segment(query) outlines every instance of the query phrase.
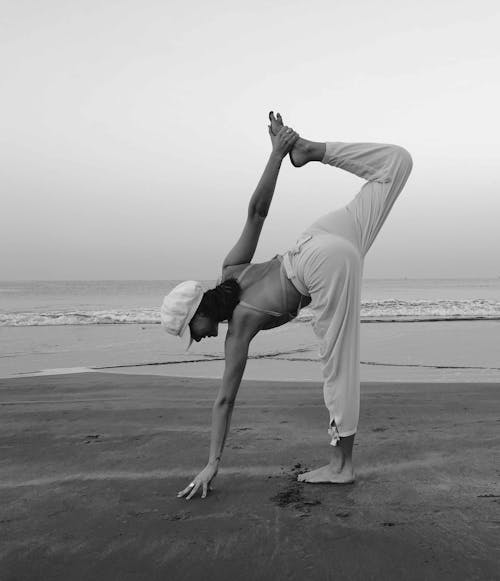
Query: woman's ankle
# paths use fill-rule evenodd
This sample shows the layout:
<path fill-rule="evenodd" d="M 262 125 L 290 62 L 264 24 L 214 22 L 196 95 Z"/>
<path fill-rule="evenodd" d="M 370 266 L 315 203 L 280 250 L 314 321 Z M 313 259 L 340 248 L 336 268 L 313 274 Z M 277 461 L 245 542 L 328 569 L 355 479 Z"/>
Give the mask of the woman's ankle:
<path fill-rule="evenodd" d="M 290 156 L 292 162 L 296 167 L 300 167 L 312 161 L 321 161 L 324 157 L 326 149 L 326 144 L 310 141 L 300 137 L 295 144 Z"/>
<path fill-rule="evenodd" d="M 310 141 L 300 137 L 296 144 L 296 146 L 301 152 L 306 155 L 309 161 L 321 161 L 324 157 L 326 149 L 326 144 L 324 143 Z"/>

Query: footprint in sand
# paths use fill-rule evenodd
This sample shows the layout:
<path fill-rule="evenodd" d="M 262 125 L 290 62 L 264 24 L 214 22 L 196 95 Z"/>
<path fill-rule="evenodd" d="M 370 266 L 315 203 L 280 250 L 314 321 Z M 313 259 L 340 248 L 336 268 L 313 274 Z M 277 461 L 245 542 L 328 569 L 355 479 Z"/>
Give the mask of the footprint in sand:
<path fill-rule="evenodd" d="M 336 515 L 337 516 L 341 518 L 348 518 L 350 515 L 350 513 L 345 511 L 340 511 L 342 512 L 337 512 Z"/>
<path fill-rule="evenodd" d="M 172 515 L 168 514 L 162 516 L 162 519 L 167 520 L 175 521 L 178 520 L 185 520 L 191 517 L 189 512 L 181 512 Z"/>
<path fill-rule="evenodd" d="M 83 442 L 86 444 L 94 442 L 100 443 L 99 442 L 98 438 L 101 436 L 98 434 L 96 435 L 88 435 L 86 436 L 86 440 Z"/>

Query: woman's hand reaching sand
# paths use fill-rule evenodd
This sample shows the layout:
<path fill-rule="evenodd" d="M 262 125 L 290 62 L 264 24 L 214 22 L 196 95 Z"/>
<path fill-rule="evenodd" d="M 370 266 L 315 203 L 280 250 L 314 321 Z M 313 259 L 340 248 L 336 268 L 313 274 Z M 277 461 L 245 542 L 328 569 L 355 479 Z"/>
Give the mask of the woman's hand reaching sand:
<path fill-rule="evenodd" d="M 178 492 L 177 497 L 180 498 L 188 494 L 185 500 L 190 500 L 201 487 L 201 498 L 206 498 L 208 491 L 212 491 L 211 483 L 217 474 L 218 467 L 212 465 L 212 464 L 208 464 L 193 480 L 184 490 Z"/>

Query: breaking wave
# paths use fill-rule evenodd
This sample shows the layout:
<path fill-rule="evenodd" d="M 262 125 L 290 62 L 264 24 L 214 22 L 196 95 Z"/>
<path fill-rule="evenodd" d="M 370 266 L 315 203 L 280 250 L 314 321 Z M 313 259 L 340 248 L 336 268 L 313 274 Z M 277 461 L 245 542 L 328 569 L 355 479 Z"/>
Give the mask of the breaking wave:
<path fill-rule="evenodd" d="M 413 322 L 470 320 L 500 320 L 500 302 L 486 299 L 438 300 L 411 300 L 390 299 L 382 300 L 362 301 L 361 318 L 362 323 L 379 322 Z M 95 310 L 62 310 L 7 312 L 0 312 L 0 326 L 35 326 L 70 325 L 160 324 L 159 308 L 142 308 Z M 314 317 L 312 309 L 304 308 L 295 320 L 295 324 L 310 322 Z"/>

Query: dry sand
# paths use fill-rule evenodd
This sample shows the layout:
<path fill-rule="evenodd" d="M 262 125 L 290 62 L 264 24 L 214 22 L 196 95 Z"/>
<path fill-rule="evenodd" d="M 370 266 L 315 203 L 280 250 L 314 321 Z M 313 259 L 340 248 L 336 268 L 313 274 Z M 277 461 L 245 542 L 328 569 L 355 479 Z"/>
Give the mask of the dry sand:
<path fill-rule="evenodd" d="M 397 580 L 498 579 L 499 472 L 498 467 L 499 388 L 498 384 L 365 383 L 362 387 L 362 410 L 355 450 L 357 483 L 341 487 L 300 484 L 294 479 L 297 472 L 323 464 L 328 457 L 327 415 L 319 382 L 243 382 L 215 491 L 205 500 L 176 499 L 176 494 L 204 465 L 208 454 L 210 410 L 219 382 L 214 380 L 91 373 L 0 380 L 1 442 L 0 580 L 4 581 L 141 580 Z"/>

